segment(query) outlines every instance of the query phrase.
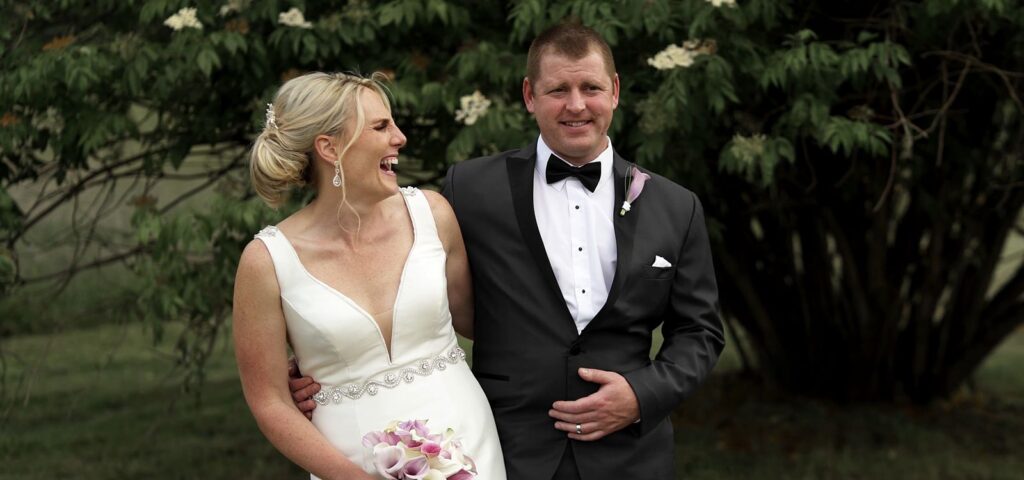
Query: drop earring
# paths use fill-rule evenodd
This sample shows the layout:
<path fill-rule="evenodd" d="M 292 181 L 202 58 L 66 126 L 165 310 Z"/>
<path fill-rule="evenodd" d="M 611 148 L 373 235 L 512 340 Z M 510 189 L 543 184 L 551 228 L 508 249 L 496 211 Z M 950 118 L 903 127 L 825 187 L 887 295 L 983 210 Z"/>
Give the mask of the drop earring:
<path fill-rule="evenodd" d="M 333 177 L 332 184 L 336 187 L 341 187 L 342 181 L 340 174 L 340 161 L 334 161 L 335 171 L 335 176 Z"/>

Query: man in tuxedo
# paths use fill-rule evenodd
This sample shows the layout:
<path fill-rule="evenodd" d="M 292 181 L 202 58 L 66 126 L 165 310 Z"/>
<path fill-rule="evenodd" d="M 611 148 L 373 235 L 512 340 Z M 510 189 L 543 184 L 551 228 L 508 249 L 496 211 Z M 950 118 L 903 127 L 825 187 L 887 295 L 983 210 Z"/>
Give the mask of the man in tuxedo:
<path fill-rule="evenodd" d="M 699 386 L 715 364 L 725 341 L 717 309 L 717 289 L 702 207 L 694 193 L 653 173 L 625 216 L 620 214 L 628 182 L 634 165 L 616 154 L 606 134 L 619 99 L 619 83 L 609 45 L 593 30 L 578 24 L 556 25 L 539 35 L 530 47 L 522 98 L 541 131 L 536 142 L 524 148 L 459 163 L 449 169 L 444 191 L 456 214 L 465 240 L 473 279 L 475 302 L 473 369 L 493 409 L 510 479 L 576 479 L 675 478 L 670 413 Z M 664 341 L 654 361 L 650 359 L 652 332 L 661 324 Z M 303 383 L 293 383 L 300 399 L 312 390 L 299 390 Z"/>

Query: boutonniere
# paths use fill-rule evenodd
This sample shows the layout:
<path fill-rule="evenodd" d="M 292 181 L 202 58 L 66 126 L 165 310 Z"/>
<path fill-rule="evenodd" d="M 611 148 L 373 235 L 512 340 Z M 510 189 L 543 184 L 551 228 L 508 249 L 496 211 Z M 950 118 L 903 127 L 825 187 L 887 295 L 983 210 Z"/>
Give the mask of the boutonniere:
<path fill-rule="evenodd" d="M 621 207 L 619 214 L 623 216 L 631 210 L 631 205 L 639 196 L 643 190 L 646 181 L 650 179 L 650 175 L 641 171 L 634 163 L 629 168 L 625 177 L 626 193 L 626 197 Z"/>

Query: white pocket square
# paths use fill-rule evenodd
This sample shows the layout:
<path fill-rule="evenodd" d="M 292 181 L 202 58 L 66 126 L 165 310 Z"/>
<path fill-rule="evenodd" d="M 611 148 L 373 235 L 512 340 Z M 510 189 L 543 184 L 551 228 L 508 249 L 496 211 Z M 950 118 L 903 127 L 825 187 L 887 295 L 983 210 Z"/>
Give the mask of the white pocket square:
<path fill-rule="evenodd" d="M 668 268 L 672 267 L 672 264 L 662 257 L 657 255 L 656 254 L 652 267 L 657 268 Z"/>

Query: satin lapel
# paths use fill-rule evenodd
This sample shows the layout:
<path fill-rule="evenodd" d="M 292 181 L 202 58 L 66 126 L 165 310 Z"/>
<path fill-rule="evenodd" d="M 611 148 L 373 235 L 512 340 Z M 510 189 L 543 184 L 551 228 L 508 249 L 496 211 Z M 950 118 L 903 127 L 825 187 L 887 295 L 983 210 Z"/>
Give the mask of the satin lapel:
<path fill-rule="evenodd" d="M 635 210 L 623 216 L 619 216 L 619 210 L 625 198 L 625 179 L 628 168 L 633 165 L 614 152 L 614 161 L 613 176 L 615 183 L 615 200 L 613 206 L 613 221 L 616 240 L 616 246 L 617 256 L 616 269 L 606 302 L 588 326 L 601 322 L 605 316 L 609 315 L 625 283 L 628 279 L 628 268 L 631 262 L 638 215 Z"/>
<path fill-rule="evenodd" d="M 537 224 L 534 208 L 533 191 L 533 179 L 536 162 L 536 143 L 507 158 L 507 167 L 515 214 L 524 242 L 531 254 L 541 276 L 545 279 L 546 291 L 551 295 L 553 303 L 561 306 L 559 315 L 563 317 L 563 323 L 571 329 L 574 338 L 578 333 L 573 320 L 563 298 L 545 249 Z"/>

